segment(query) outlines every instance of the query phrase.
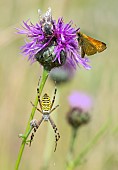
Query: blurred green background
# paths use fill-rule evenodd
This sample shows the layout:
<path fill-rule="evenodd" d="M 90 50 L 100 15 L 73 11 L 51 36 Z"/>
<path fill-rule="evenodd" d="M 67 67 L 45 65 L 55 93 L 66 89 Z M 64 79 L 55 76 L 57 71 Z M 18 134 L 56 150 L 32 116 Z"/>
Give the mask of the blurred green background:
<path fill-rule="evenodd" d="M 36 94 L 36 90 L 38 79 L 41 74 L 42 70 L 38 63 L 31 65 L 20 53 L 19 49 L 24 43 L 24 36 L 16 34 L 15 27 L 19 27 L 23 20 L 30 18 L 33 23 L 38 21 L 37 9 L 41 9 L 44 13 L 48 7 L 52 7 L 52 14 L 54 19 L 58 19 L 58 17 L 63 16 L 66 23 L 73 19 L 74 24 L 80 27 L 81 31 L 93 37 L 106 43 L 107 45 L 107 50 L 102 53 L 92 56 L 91 61 L 92 69 L 89 71 L 78 68 L 75 76 L 71 82 L 59 87 L 56 102 L 61 106 L 51 115 L 55 120 L 61 135 L 61 139 L 58 143 L 57 151 L 53 154 L 54 142 L 55 138 L 51 126 L 45 123 L 38 129 L 31 147 L 26 146 L 24 152 L 21 163 L 20 169 L 24 170 L 41 169 L 48 155 L 48 150 L 52 149 L 51 160 L 49 166 L 49 170 L 65 170 L 65 165 L 66 157 L 68 150 L 70 140 L 71 130 L 66 121 L 65 116 L 69 109 L 67 97 L 73 90 L 84 91 L 88 93 L 94 97 L 94 106 L 91 115 L 91 122 L 80 130 L 76 146 L 76 155 L 99 130 L 99 128 L 109 121 L 109 126 L 107 132 L 92 150 L 86 156 L 83 164 L 77 169 L 82 170 L 118 170 L 118 55 L 118 46 L 117 48 L 118 40 L 118 0 L 72 0 L 36 0 L 32 1 L 24 0 L 1 0 L 0 3 L 0 170 L 13 170 L 17 156 L 20 147 L 21 141 L 18 137 L 18 134 L 24 132 L 32 107 L 29 101 L 34 101 Z M 48 79 L 43 92 L 47 92 L 51 96 L 54 90 L 54 84 Z M 35 117 L 39 119 L 39 113 L 36 112 Z M 49 128 L 52 134 L 47 137 L 47 131 L 49 134 Z M 58 114 L 58 119 L 54 116 Z"/>

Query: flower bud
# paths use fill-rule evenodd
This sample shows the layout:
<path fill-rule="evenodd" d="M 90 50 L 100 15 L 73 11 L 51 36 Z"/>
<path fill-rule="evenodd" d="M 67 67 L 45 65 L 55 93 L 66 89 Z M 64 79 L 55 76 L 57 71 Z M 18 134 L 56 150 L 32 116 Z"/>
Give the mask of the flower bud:
<path fill-rule="evenodd" d="M 90 119 L 90 117 L 89 113 L 85 112 L 81 112 L 83 111 L 79 108 L 72 108 L 67 114 L 67 120 L 70 125 L 74 128 L 76 128 L 80 127 L 80 126 L 88 123 Z"/>
<path fill-rule="evenodd" d="M 65 83 L 69 81 L 73 78 L 75 73 L 75 69 L 68 63 L 65 63 L 64 65 L 58 68 L 55 68 L 51 70 L 50 75 L 50 79 L 55 82 L 56 80 L 56 84 L 61 85 L 59 84 Z"/>

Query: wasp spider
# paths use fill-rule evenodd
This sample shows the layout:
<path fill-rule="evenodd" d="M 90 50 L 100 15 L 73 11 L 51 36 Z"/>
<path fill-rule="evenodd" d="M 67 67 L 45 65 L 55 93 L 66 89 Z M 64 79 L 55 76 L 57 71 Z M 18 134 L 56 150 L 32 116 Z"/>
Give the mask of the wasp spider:
<path fill-rule="evenodd" d="M 55 87 L 54 95 L 51 103 L 51 100 L 47 93 L 44 94 L 42 98 L 43 99 L 40 99 L 39 88 L 39 81 L 38 83 L 37 93 L 38 95 L 38 100 L 40 107 L 40 109 L 38 108 L 31 102 L 32 106 L 36 108 L 42 115 L 42 116 L 41 120 L 37 121 L 38 120 L 34 119 L 30 122 L 30 124 L 34 131 L 31 135 L 30 141 L 30 145 L 31 147 L 31 143 L 33 140 L 34 136 L 34 132 L 36 132 L 38 128 L 43 121 L 48 121 L 48 119 L 51 124 L 53 129 L 54 129 L 55 137 L 55 147 L 54 152 L 56 151 L 57 143 L 60 137 L 60 135 L 56 126 L 54 122 L 51 118 L 50 115 L 59 105 L 58 105 L 53 108 L 53 105 L 54 103 L 57 90 Z M 39 80 L 40 82 L 40 79 Z"/>

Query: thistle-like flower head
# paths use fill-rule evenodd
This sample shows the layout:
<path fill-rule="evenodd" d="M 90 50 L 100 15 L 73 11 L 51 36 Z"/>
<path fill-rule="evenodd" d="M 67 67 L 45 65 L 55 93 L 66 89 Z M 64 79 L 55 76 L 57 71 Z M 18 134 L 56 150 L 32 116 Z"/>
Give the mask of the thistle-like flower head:
<path fill-rule="evenodd" d="M 34 25 L 28 20 L 25 23 L 23 20 L 23 31 L 22 29 L 18 29 L 18 33 L 21 34 L 25 34 L 29 40 L 25 42 L 25 45 L 21 47 L 22 51 L 25 56 L 28 56 L 28 59 L 32 61 L 30 62 L 39 61 L 45 68 L 46 66 L 49 70 L 53 68 L 53 67 L 57 67 L 62 65 L 66 62 L 73 66 L 75 69 L 77 65 L 81 65 L 85 67 L 86 69 L 90 69 L 90 67 L 88 64 L 88 59 L 86 58 L 81 58 L 79 50 L 79 45 L 77 39 L 77 31 L 79 31 L 79 28 L 76 29 L 72 27 L 72 21 L 66 24 L 64 23 L 63 18 L 59 18 L 57 22 L 56 21 L 52 19 L 51 11 L 50 7 L 47 12 L 44 14 L 42 16 L 40 10 L 38 11 L 40 15 L 39 22 Z"/>
<path fill-rule="evenodd" d="M 67 114 L 67 120 L 70 125 L 74 128 L 77 128 L 81 126 L 82 125 L 87 124 L 90 120 L 90 115 L 89 113 L 91 108 L 93 104 L 93 102 L 92 97 L 83 92 L 78 92 L 76 91 L 74 92 L 70 95 L 68 99 L 71 107 L 68 113 Z"/>

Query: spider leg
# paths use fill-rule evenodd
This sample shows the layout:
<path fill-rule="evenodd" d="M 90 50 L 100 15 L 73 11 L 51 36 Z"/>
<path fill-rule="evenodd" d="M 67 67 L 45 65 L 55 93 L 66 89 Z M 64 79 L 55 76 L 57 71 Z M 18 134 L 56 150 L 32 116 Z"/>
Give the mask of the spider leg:
<path fill-rule="evenodd" d="M 52 108 L 54 103 L 57 90 L 56 86 L 55 89 L 53 99 L 51 105 L 50 109 L 51 108 Z"/>
<path fill-rule="evenodd" d="M 58 106 L 59 108 L 59 105 L 55 106 L 50 112 L 50 113 L 54 111 Z"/>
<path fill-rule="evenodd" d="M 43 112 L 38 108 L 30 101 L 30 102 L 34 108 L 35 107 L 41 114 Z"/>
<path fill-rule="evenodd" d="M 34 137 L 34 133 L 35 133 L 42 122 L 43 120 L 43 116 L 42 119 L 39 121 L 37 122 L 34 118 L 30 123 L 31 127 L 33 128 L 34 132 L 32 132 L 30 139 L 30 140 L 29 143 L 30 141 L 29 145 L 30 147 Z"/>
<path fill-rule="evenodd" d="M 60 135 L 56 126 L 52 119 L 49 117 L 49 120 L 54 130 L 55 136 L 55 147 L 54 152 L 55 152 L 57 147 L 57 143 L 60 137 Z"/>
<path fill-rule="evenodd" d="M 38 96 L 38 101 L 41 109 L 42 111 L 42 107 L 40 97 L 39 89 L 39 85 L 41 77 L 41 75 L 38 82 L 37 92 Z"/>

